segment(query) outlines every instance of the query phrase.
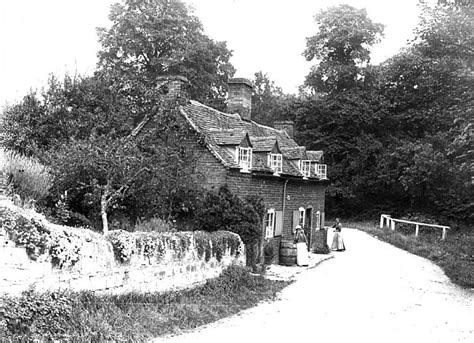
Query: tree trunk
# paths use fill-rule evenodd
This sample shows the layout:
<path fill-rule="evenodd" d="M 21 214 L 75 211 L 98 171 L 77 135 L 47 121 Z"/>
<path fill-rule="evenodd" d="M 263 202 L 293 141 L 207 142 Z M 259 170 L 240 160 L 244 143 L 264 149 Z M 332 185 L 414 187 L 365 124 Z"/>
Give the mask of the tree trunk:
<path fill-rule="evenodd" d="M 103 233 L 105 236 L 108 232 L 108 227 L 107 210 L 108 206 L 107 195 L 107 191 L 105 191 L 101 198 L 101 214 L 103 230 Z"/>

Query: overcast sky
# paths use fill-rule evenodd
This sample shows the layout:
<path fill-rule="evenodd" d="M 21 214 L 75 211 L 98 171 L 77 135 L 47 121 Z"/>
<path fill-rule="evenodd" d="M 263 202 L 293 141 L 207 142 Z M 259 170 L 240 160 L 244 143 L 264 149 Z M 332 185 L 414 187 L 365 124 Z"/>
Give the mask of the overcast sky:
<path fill-rule="evenodd" d="M 372 63 L 377 64 L 399 51 L 410 37 L 418 17 L 417 0 L 383 1 L 379 0 L 185 0 L 195 8 L 195 14 L 201 19 L 207 35 L 214 39 L 227 41 L 229 49 L 233 50 L 232 62 L 237 70 L 236 76 L 251 78 L 256 71 L 266 72 L 285 92 L 296 92 L 298 86 L 302 84 L 311 65 L 301 55 L 305 47 L 305 38 L 315 34 L 316 28 L 313 16 L 321 9 L 341 3 L 346 3 L 358 8 L 366 8 L 371 19 L 386 25 L 384 40 L 373 49 Z M 42 88 L 50 73 L 62 76 L 66 72 L 72 73 L 91 74 L 95 68 L 98 45 L 95 27 L 109 25 L 108 16 L 110 5 L 117 0 L 0 0 L 0 106 L 17 101 L 31 89 Z"/>

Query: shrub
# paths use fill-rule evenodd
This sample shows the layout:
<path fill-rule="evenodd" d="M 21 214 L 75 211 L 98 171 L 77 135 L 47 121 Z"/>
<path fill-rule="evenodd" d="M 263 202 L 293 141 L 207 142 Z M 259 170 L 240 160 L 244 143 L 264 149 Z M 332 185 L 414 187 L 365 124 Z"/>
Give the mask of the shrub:
<path fill-rule="evenodd" d="M 53 184 L 53 177 L 50 171 L 50 169 L 31 157 L 26 157 L 14 152 L 8 151 L 0 147 L 0 171 L 8 174 L 10 186 L 15 194 L 17 194 L 24 200 L 28 200 L 32 199 L 36 200 L 40 200 L 46 197 L 49 193 L 49 191 Z"/>
<path fill-rule="evenodd" d="M 208 231 L 225 230 L 237 233 L 241 238 L 247 248 L 247 263 L 254 265 L 257 254 L 254 247 L 261 237 L 262 214 L 264 210 L 263 200 L 257 196 L 253 196 L 243 199 L 236 195 L 231 193 L 227 186 L 222 186 L 217 192 L 213 191 L 208 192 L 200 207 L 196 212 L 196 227 L 200 230 Z"/>
<path fill-rule="evenodd" d="M 28 218 L 23 215 L 6 208 L 0 208 L 0 227 L 6 230 L 10 238 L 14 241 L 16 245 L 25 247 L 30 257 L 34 259 L 41 255 L 45 254 L 49 255 L 54 266 L 61 268 L 72 266 L 79 260 L 83 241 L 86 239 L 77 232 L 60 229 L 52 229 L 37 220 Z"/>
<path fill-rule="evenodd" d="M 35 339 L 41 339 L 54 337 L 59 338 L 65 334 L 67 326 L 72 317 L 74 303 L 69 294 L 62 292 L 57 292 L 37 293 L 33 291 L 29 291 L 24 293 L 19 297 L 0 297 L 0 337 L 2 340 L 10 337 Z"/>
<path fill-rule="evenodd" d="M 176 228 L 169 222 L 157 217 L 153 217 L 148 220 L 143 220 L 143 221 L 138 218 L 136 223 L 134 227 L 134 231 L 149 232 L 175 232 Z"/>

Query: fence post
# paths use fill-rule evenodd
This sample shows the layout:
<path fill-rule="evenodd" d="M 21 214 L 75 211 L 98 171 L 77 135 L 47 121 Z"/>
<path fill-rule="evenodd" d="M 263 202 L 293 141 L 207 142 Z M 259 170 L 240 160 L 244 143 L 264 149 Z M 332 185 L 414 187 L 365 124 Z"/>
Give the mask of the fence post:
<path fill-rule="evenodd" d="M 415 236 L 417 237 L 419 233 L 419 226 L 420 225 L 416 224 Z"/>
<path fill-rule="evenodd" d="M 442 236 L 442 240 L 444 240 L 446 236 L 446 227 L 441 228 L 443 229 Z"/>
<path fill-rule="evenodd" d="M 395 222 L 392 218 L 391 220 L 391 227 L 392 231 L 395 231 Z"/>
<path fill-rule="evenodd" d="M 380 229 L 383 229 L 384 227 L 384 215 L 382 214 L 380 218 Z"/>

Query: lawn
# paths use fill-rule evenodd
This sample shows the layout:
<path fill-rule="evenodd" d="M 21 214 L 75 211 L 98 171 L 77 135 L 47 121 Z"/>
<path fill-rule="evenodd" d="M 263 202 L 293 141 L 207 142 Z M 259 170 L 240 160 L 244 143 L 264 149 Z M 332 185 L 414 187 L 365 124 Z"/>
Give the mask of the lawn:
<path fill-rule="evenodd" d="M 220 277 L 209 280 L 203 285 L 192 289 L 162 293 L 131 293 L 120 295 L 100 295 L 90 292 L 66 292 L 44 293 L 26 292 L 20 298 L 6 297 L 0 298 L 0 340 L 29 341 L 37 339 L 47 341 L 55 340 L 99 342 L 106 341 L 145 341 L 151 338 L 194 328 L 234 314 L 242 310 L 256 305 L 261 301 L 274 299 L 277 293 L 290 283 L 289 282 L 268 280 L 262 276 L 250 274 L 247 270 L 241 267 L 229 267 Z"/>
<path fill-rule="evenodd" d="M 348 221 L 344 221 L 344 226 L 359 229 L 386 242 L 415 254 L 426 258 L 434 262 L 441 267 L 449 278 L 455 283 L 463 287 L 471 288 L 474 287 L 474 231 L 469 228 L 449 230 L 445 241 L 441 240 L 441 231 L 425 228 L 420 229 L 420 233 L 418 237 L 414 237 L 414 228 L 397 230 L 393 231 L 387 228 L 380 229 L 377 223 L 367 221 L 363 222 L 359 221 L 354 222 Z"/>

